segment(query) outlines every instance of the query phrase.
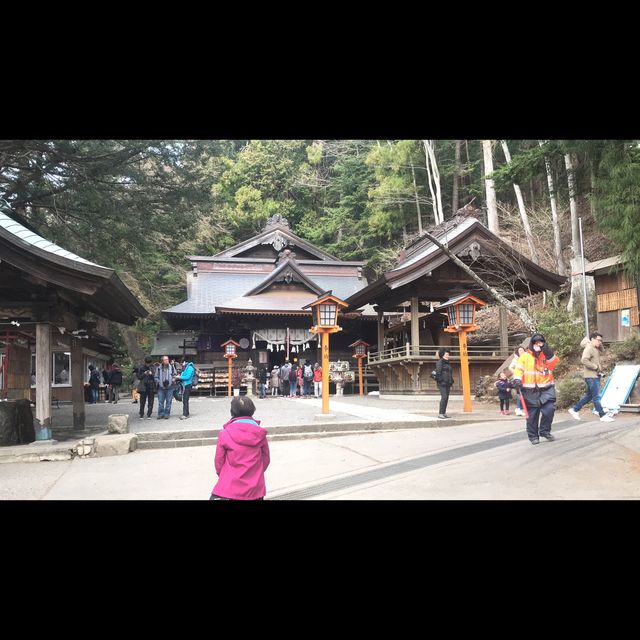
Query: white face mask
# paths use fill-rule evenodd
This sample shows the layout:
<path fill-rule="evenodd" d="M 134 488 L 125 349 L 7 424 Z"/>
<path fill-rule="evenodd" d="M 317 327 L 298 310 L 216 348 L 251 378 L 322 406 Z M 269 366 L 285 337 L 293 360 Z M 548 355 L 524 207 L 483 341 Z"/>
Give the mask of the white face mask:
<path fill-rule="evenodd" d="M 534 351 L 538 352 L 540 351 L 542 347 L 539 345 L 534 345 L 533 348 Z"/>

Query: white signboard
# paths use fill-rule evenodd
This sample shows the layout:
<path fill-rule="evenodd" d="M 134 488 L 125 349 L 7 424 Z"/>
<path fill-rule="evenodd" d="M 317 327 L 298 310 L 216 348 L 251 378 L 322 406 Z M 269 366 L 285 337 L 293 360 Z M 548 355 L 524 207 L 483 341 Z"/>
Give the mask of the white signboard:
<path fill-rule="evenodd" d="M 601 395 L 601 404 L 608 409 L 619 409 L 620 405 L 625 403 L 633 387 L 640 372 L 640 365 L 616 365 L 612 373 L 609 377 Z"/>
<path fill-rule="evenodd" d="M 625 309 L 621 310 L 621 326 L 625 327 L 629 327 L 630 325 L 630 310 L 628 309 Z"/>

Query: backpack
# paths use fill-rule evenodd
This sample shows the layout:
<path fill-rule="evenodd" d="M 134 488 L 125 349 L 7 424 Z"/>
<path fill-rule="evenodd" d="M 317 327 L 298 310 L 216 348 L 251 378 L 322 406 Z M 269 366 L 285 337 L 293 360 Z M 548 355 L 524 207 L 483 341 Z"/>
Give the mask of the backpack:
<path fill-rule="evenodd" d="M 312 365 L 304 365 L 304 371 L 303 375 L 305 380 L 312 380 L 313 378 L 313 370 L 311 366 Z"/>
<path fill-rule="evenodd" d="M 431 372 L 430 376 L 433 380 L 437 380 L 437 371 L 435 369 Z"/>
<path fill-rule="evenodd" d="M 195 387 L 198 383 L 198 375 L 197 371 L 194 366 L 194 371 L 191 383 L 192 387 Z"/>

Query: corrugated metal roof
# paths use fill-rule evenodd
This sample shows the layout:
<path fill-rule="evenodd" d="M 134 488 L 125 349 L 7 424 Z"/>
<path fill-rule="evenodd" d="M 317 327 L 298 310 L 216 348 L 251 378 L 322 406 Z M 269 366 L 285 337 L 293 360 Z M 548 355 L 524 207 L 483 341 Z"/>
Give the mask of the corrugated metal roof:
<path fill-rule="evenodd" d="M 594 272 L 598 270 L 603 269 L 609 268 L 623 263 L 621 255 L 615 256 L 592 262 L 586 262 L 585 267 L 585 274 Z"/>
<path fill-rule="evenodd" d="M 427 239 L 425 244 L 422 248 L 417 250 L 411 257 L 399 264 L 388 272 L 389 273 L 403 269 L 411 265 L 432 253 L 439 250 L 439 247 Z M 450 230 L 445 234 L 441 232 L 436 234 L 436 238 L 445 245 L 464 232 L 475 223 L 482 224 L 476 219 L 471 217 L 465 219 L 454 228 Z"/>
<path fill-rule="evenodd" d="M 301 314 L 310 314 L 310 310 L 304 310 L 301 308 L 319 298 L 316 294 L 307 290 L 294 290 L 290 291 L 276 290 L 266 291 L 266 292 L 250 296 L 241 296 L 219 305 L 219 309 L 245 311 L 277 311 L 298 312 Z"/>
<path fill-rule="evenodd" d="M 188 284 L 190 288 L 190 298 L 184 302 L 164 310 L 165 313 L 180 314 L 213 314 L 218 306 L 229 307 L 231 302 L 242 297 L 247 292 L 255 288 L 272 274 L 256 273 L 237 274 L 233 273 L 210 273 L 204 272 L 195 277 L 191 274 L 188 275 Z M 366 279 L 355 276 L 342 277 L 334 276 L 306 276 L 324 291 L 332 290 L 337 297 L 344 299 L 350 296 L 366 286 Z"/>
<path fill-rule="evenodd" d="M 0 211 L 0 226 L 13 235 L 26 245 L 30 245 L 64 258 L 92 266 L 101 267 L 101 265 L 91 262 L 51 242 L 31 231 L 19 223 Z"/>

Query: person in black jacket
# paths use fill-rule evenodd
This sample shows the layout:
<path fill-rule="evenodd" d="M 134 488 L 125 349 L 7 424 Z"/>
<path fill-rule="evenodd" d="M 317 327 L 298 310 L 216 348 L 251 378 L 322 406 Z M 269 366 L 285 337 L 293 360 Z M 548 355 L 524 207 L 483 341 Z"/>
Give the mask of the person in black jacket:
<path fill-rule="evenodd" d="M 446 413 L 447 406 L 451 387 L 453 383 L 452 367 L 449 363 L 450 352 L 448 348 L 441 348 L 438 353 L 440 359 L 436 364 L 436 379 L 441 395 L 438 418 L 442 419 L 451 418 Z"/>
<path fill-rule="evenodd" d="M 145 403 L 147 405 L 147 419 L 151 419 L 153 408 L 156 388 L 155 375 L 155 371 L 151 356 L 146 356 L 143 364 L 136 368 L 136 373 L 139 380 L 138 389 L 140 396 L 139 416 L 142 420 L 144 416 Z"/>
<path fill-rule="evenodd" d="M 118 402 L 119 396 L 119 391 L 123 380 L 121 371 L 118 365 L 115 362 L 112 367 L 109 379 L 111 388 L 110 397 L 110 401 L 115 404 Z"/>
<path fill-rule="evenodd" d="M 259 390 L 259 399 L 265 399 L 266 394 L 267 374 L 267 370 L 265 366 L 262 366 L 259 370 L 258 374 Z"/>
<path fill-rule="evenodd" d="M 90 375 L 89 384 L 91 391 L 92 404 L 97 404 L 99 395 L 100 375 L 98 371 L 94 365 L 89 365 Z"/>

